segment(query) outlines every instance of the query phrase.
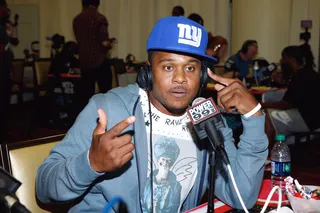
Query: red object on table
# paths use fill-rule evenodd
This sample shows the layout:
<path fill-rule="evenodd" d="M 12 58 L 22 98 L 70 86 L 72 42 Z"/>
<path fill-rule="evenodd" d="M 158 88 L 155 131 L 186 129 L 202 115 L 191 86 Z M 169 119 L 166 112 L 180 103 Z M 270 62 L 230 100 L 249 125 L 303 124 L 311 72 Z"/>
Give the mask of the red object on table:
<path fill-rule="evenodd" d="M 65 78 L 79 78 L 82 76 L 79 74 L 74 74 L 62 73 L 61 72 L 60 77 Z M 48 74 L 49 79 L 50 78 L 54 77 L 54 74 Z"/>
<path fill-rule="evenodd" d="M 269 194 L 271 190 L 271 180 L 269 179 L 264 179 L 262 183 L 256 204 L 260 206 L 262 206 L 264 205 Z M 277 206 L 279 197 L 277 193 L 275 192 L 272 197 L 268 206 L 272 207 L 276 207 Z M 286 194 L 283 193 L 282 196 L 282 206 L 284 205 L 288 205 L 289 203 L 289 201 Z"/>

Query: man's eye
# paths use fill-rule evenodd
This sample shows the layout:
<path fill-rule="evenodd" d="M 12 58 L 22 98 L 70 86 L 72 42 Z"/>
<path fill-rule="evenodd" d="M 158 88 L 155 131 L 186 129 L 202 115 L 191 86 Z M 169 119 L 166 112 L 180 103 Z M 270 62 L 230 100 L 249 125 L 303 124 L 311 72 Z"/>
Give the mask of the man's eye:
<path fill-rule="evenodd" d="M 195 67 L 187 67 L 184 69 L 188 72 L 194 71 L 195 69 Z"/>
<path fill-rule="evenodd" d="M 173 70 L 173 67 L 171 66 L 164 66 L 164 70 L 169 71 Z"/>

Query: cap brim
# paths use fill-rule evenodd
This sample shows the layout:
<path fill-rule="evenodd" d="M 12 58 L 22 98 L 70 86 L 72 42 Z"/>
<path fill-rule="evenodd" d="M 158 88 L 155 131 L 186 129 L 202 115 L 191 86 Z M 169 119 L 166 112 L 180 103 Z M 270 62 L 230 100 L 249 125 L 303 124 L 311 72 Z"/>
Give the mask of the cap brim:
<path fill-rule="evenodd" d="M 180 54 L 190 55 L 201 58 L 206 61 L 217 62 L 218 62 L 217 58 L 204 54 L 201 54 L 189 52 L 184 51 L 184 49 L 174 48 L 151 48 L 146 51 L 154 50 L 157 51 L 169 52 L 182 53 Z"/>
<path fill-rule="evenodd" d="M 201 55 L 201 57 L 205 58 L 203 59 L 207 61 L 218 62 L 217 58 L 204 54 L 205 55 Z"/>

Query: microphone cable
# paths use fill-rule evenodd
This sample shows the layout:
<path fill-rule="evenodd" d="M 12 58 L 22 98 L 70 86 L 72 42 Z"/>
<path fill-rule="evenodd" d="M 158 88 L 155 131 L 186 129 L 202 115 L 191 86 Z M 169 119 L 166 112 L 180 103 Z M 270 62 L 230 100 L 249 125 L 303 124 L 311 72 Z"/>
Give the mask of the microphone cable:
<path fill-rule="evenodd" d="M 277 189 L 278 191 L 279 196 L 277 208 L 277 213 L 280 213 L 280 211 L 282 200 L 282 192 L 280 187 L 278 186 L 274 186 L 270 192 L 264 205 L 260 213 L 264 213 L 267 207 L 270 202 L 272 196 Z M 235 189 L 237 195 L 242 207 L 245 212 L 245 213 L 249 213 L 249 212 L 246 207 L 240 194 L 239 190 L 235 181 L 234 177 L 230 164 L 227 164 L 227 166 L 232 182 L 233 185 Z"/>
<path fill-rule="evenodd" d="M 151 105 L 150 96 L 150 92 L 151 91 L 147 90 L 148 98 L 149 115 L 150 125 L 149 131 L 150 131 L 149 137 L 150 155 L 150 176 L 151 194 L 151 212 L 153 213 L 153 209 L 154 205 L 153 200 L 153 155 L 152 138 L 152 122 Z"/>

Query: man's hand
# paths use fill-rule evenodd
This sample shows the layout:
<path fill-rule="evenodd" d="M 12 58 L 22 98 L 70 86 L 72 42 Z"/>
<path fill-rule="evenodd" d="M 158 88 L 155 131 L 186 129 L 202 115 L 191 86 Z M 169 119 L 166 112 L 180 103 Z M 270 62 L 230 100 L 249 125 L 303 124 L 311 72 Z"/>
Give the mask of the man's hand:
<path fill-rule="evenodd" d="M 212 79 L 216 81 L 215 88 L 218 92 L 217 103 L 220 107 L 224 108 L 227 112 L 231 112 L 237 109 L 241 114 L 245 114 L 249 112 L 257 106 L 258 102 L 242 83 L 239 79 L 232 79 L 223 77 L 216 75 L 208 68 L 208 74 Z M 262 115 L 262 111 L 260 110 L 252 116 L 258 116 Z"/>
<path fill-rule="evenodd" d="M 120 168 L 132 158 L 132 151 L 134 150 L 134 146 L 132 143 L 132 137 L 130 134 L 126 134 L 119 136 L 121 132 L 125 129 L 130 125 L 135 122 L 136 118 L 132 116 L 120 122 L 113 127 L 107 132 L 105 131 L 108 121 L 105 112 L 101 109 L 98 110 L 99 118 L 99 122 L 95 129 L 93 133 L 92 142 L 89 153 L 89 161 L 92 168 L 97 172 L 110 172 Z"/>

